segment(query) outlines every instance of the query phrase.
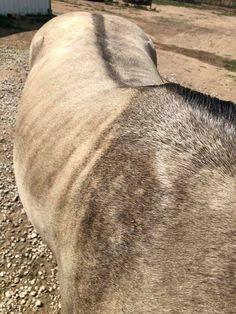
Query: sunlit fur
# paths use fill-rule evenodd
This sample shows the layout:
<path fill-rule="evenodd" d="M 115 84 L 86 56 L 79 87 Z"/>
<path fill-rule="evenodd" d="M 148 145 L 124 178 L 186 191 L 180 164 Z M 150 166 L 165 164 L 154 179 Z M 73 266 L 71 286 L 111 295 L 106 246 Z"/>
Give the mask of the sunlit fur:
<path fill-rule="evenodd" d="M 31 46 L 31 70 L 27 80 L 19 109 L 15 134 L 14 159 L 16 179 L 22 202 L 29 218 L 43 239 L 53 251 L 58 264 L 63 313 L 102 314 L 134 313 L 139 314 L 232 314 L 236 313 L 236 200 L 235 187 L 236 162 L 235 104 L 213 98 L 171 83 L 163 84 L 156 69 L 156 56 L 152 42 L 138 27 L 124 19 L 115 16 L 84 13 L 74 13 L 58 17 L 47 24 L 36 34 Z"/>

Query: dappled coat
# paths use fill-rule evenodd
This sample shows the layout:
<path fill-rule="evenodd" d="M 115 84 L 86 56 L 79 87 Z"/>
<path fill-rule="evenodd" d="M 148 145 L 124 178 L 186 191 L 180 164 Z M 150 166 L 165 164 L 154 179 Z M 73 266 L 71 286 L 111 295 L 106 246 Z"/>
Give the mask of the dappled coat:
<path fill-rule="evenodd" d="M 28 216 L 38 232 L 54 253 L 58 264 L 63 313 L 112 313 L 231 314 L 236 313 L 236 188 L 235 184 L 236 166 L 235 158 L 236 154 L 235 107 L 233 103 L 220 101 L 171 83 L 163 83 L 156 69 L 156 53 L 150 38 L 139 28 L 127 20 L 115 16 L 83 13 L 73 13 L 55 18 L 39 30 L 32 42 L 30 56 L 31 70 L 25 86 L 17 118 L 14 152 L 14 163 L 16 179 L 21 199 Z"/>

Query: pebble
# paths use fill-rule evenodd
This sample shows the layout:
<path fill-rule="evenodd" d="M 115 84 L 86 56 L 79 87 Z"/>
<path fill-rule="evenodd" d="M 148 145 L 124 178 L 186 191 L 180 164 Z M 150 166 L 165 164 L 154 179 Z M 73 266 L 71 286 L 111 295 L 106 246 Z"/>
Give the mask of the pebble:
<path fill-rule="evenodd" d="M 5 273 L 6 272 L 2 271 L 0 273 L 0 277 L 4 277 Z"/>
<path fill-rule="evenodd" d="M 31 237 L 32 239 L 37 237 L 37 235 L 34 231 L 31 235 Z"/>
<path fill-rule="evenodd" d="M 12 295 L 10 291 L 7 291 L 5 294 L 6 298 L 11 298 L 11 294 Z"/>
<path fill-rule="evenodd" d="M 19 293 L 19 297 L 22 299 L 27 295 L 27 291 L 22 291 L 24 292 Z"/>
<path fill-rule="evenodd" d="M 37 292 L 35 291 L 31 291 L 30 294 L 32 296 L 36 296 Z"/>
<path fill-rule="evenodd" d="M 43 305 L 42 301 L 41 300 L 37 300 L 35 304 L 37 308 L 38 307 L 42 307 Z"/>
<path fill-rule="evenodd" d="M 39 293 L 43 292 L 47 289 L 46 288 L 45 286 L 41 286 L 39 289 Z"/>
<path fill-rule="evenodd" d="M 17 202 L 19 199 L 19 195 L 17 195 L 13 198 L 13 202 Z"/>
<path fill-rule="evenodd" d="M 30 282 L 31 285 L 34 285 L 36 281 L 36 279 L 32 279 Z"/>

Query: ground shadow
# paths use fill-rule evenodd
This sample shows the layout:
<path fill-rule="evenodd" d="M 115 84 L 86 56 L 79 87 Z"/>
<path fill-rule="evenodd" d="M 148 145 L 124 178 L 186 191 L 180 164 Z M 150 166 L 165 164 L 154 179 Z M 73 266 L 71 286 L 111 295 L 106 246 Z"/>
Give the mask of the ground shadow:
<path fill-rule="evenodd" d="M 13 17 L 11 16 L 7 17 L 3 16 L 0 16 L 0 38 L 3 37 L 11 35 L 17 33 L 25 32 L 34 31 L 38 29 L 44 24 L 51 19 L 55 17 L 55 15 L 46 16 L 42 16 L 38 15 L 36 16 Z"/>

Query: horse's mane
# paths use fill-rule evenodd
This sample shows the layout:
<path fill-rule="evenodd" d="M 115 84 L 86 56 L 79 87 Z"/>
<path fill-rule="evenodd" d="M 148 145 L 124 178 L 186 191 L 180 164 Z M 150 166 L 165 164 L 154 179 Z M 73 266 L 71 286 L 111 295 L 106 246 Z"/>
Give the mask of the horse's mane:
<path fill-rule="evenodd" d="M 168 90 L 178 95 L 188 102 L 189 105 L 195 108 L 204 109 L 209 114 L 218 119 L 224 119 L 232 124 L 236 125 L 236 103 L 229 101 L 225 101 L 200 92 L 195 91 L 175 83 L 167 83 L 162 85 Z"/>

